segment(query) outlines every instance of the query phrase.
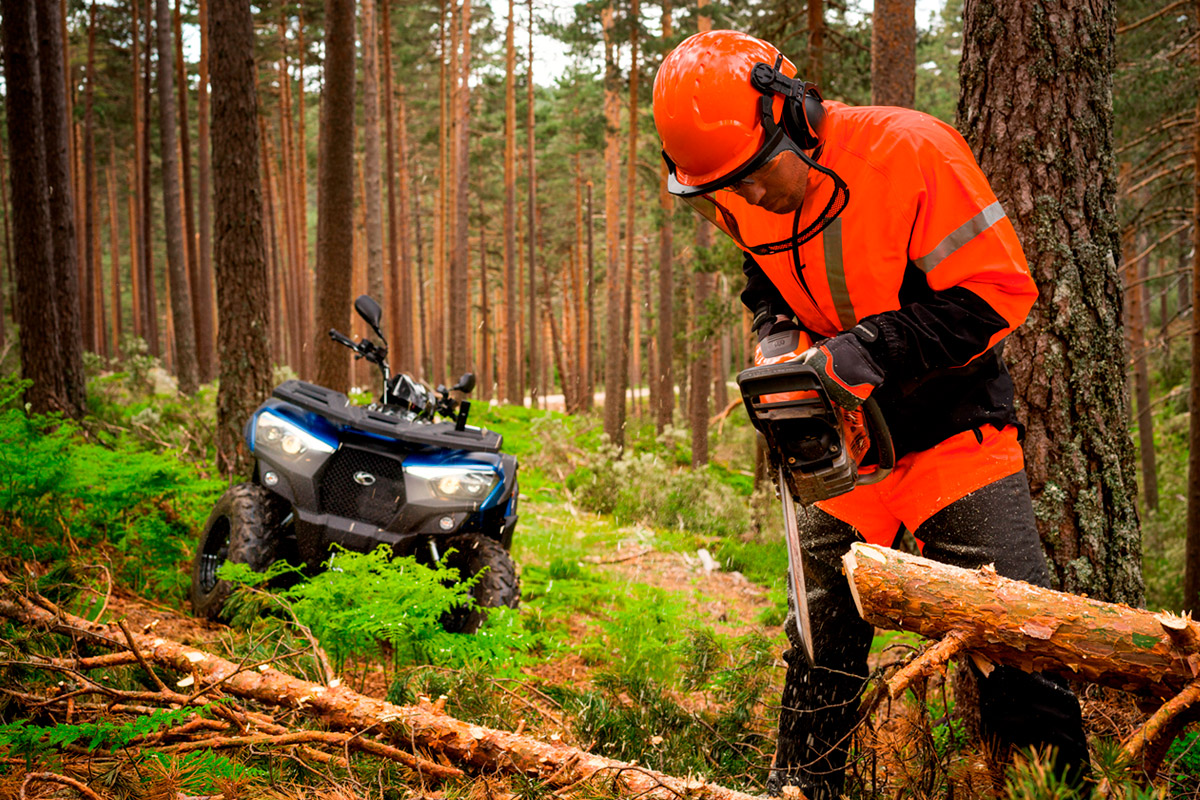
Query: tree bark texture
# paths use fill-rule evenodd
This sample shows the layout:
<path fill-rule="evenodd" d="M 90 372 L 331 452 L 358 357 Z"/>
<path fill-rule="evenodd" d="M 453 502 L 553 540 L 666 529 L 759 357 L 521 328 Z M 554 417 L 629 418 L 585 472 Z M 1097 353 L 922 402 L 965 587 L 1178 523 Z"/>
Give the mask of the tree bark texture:
<path fill-rule="evenodd" d="M 509 0 L 506 37 L 504 188 L 504 264 L 505 286 L 504 380 L 501 394 L 506 403 L 515 403 L 522 400 L 518 392 L 520 383 L 518 353 L 520 330 L 518 324 L 516 260 L 516 162 L 515 129 L 516 125 L 515 84 L 515 0 Z"/>
<path fill-rule="evenodd" d="M 175 370 L 181 392 L 190 395 L 198 389 L 198 373 L 193 313 L 184 244 L 176 111 L 175 104 L 173 36 L 169 0 L 156 0 L 156 17 L 158 60 L 157 83 L 159 98 L 159 122 L 165 234 L 176 359 Z"/>
<path fill-rule="evenodd" d="M 197 324 L 201 380 L 215 376 L 217 368 L 213 346 L 215 339 L 215 319 L 211 232 L 212 228 L 211 209 L 211 175 L 209 77 L 209 28 L 207 0 L 198 0 L 200 36 L 200 58 L 198 67 L 197 122 L 197 193 L 198 241 L 197 248 L 198 292 L 194 299 L 197 315 Z M 206 369 L 204 343 L 208 343 L 208 365 Z"/>
<path fill-rule="evenodd" d="M 153 236 L 154 232 L 151 164 L 152 58 L 153 44 L 152 0 L 146 0 L 145 15 L 144 63 L 140 96 L 142 101 L 141 122 L 141 150 L 140 165 L 141 175 L 140 196 L 141 204 L 139 226 L 141 234 L 139 266 L 141 270 L 143 308 L 142 310 L 144 334 L 148 342 L 151 355 L 158 356 L 162 354 L 159 330 L 157 288 L 154 272 Z M 136 5 L 141 0 L 132 0 Z"/>
<path fill-rule="evenodd" d="M 871 48 L 871 85 L 873 105 L 913 107 L 915 94 L 916 44 L 915 0 L 876 0 L 874 6 Z"/>
<path fill-rule="evenodd" d="M 48 355 L 43 345 L 40 357 L 56 361 L 51 367 L 64 372 L 64 412 L 72 416 L 82 414 L 86 406 L 86 389 L 82 361 L 81 303 L 78 266 L 79 260 L 71 163 L 71 121 L 65 82 L 62 6 L 55 2 L 37 3 L 37 55 L 41 80 L 41 107 L 47 182 L 50 206 L 51 269 L 39 277 L 45 281 L 48 275 L 55 289 L 54 300 L 58 307 L 58 322 L 54 332 L 31 329 L 35 336 L 50 336 L 56 345 L 54 351 Z"/>
<path fill-rule="evenodd" d="M 81 296 L 81 322 L 84 348 L 96 353 L 104 354 L 104 327 L 97 317 L 97 312 L 103 309 L 102 300 L 98 305 L 97 300 L 101 282 L 95 232 L 96 221 L 94 112 L 95 96 L 95 26 L 96 8 L 94 0 L 89 7 L 88 39 L 82 162 L 84 203 L 83 208 L 83 245 L 84 257 L 82 267 L 83 281 Z"/>
<path fill-rule="evenodd" d="M 709 324 L 706 320 L 713 276 L 707 272 L 696 271 L 693 276 L 695 335 L 690 356 L 692 375 L 691 385 L 693 389 L 690 399 L 692 468 L 702 467 L 708 463 L 709 391 L 712 381 L 711 338 L 705 334 Z M 699 220 L 698 229 L 707 232 L 708 224 Z M 698 241 L 697 248 L 702 247 Z"/>
<path fill-rule="evenodd" d="M 1074 681 L 1085 681 L 1164 699 L 1177 695 L 1200 674 L 1200 623 L 1175 615 L 1153 612 L 1044 588 L 999 576 L 992 567 L 970 570 L 947 565 L 893 549 L 856 542 L 842 560 L 862 618 L 883 629 L 908 630 L 939 641 L 951 635 L 960 640 L 960 648 L 986 673 L 994 661 L 1030 671 L 1050 671 Z"/>
<path fill-rule="evenodd" d="M 470 26 L 471 12 L 471 0 L 462 0 L 460 17 L 461 21 L 459 75 L 454 77 L 458 84 L 454 149 L 456 153 L 454 164 L 455 195 L 456 199 L 450 281 L 450 373 L 449 380 L 455 381 L 470 368 L 468 333 L 470 329 L 469 222 L 469 146 L 471 46 Z"/>
<path fill-rule="evenodd" d="M 1051 559 L 1053 579 L 1063 590 L 1139 605 L 1143 592 L 1133 450 L 1128 427 L 1121 283 L 1115 260 L 1121 250 L 1114 211 L 1116 191 L 1112 136 L 1112 81 L 1115 14 L 1111 0 L 1051 1 L 1032 6 L 1019 0 L 967 0 L 964 9 L 964 41 L 958 123 L 1023 243 L 1032 275 L 1042 292 L 1026 323 L 1008 338 L 1005 351 L 1027 433 L 1024 450 L 1040 532 Z"/>
<path fill-rule="evenodd" d="M 808 75 L 804 76 L 805 80 L 819 84 L 822 80 L 825 26 L 824 19 L 824 0 L 808 0 L 807 5 L 808 39 Z"/>
<path fill-rule="evenodd" d="M 33 0 L 3 0 L 0 4 L 3 37 L 6 110 L 12 197 L 22 199 L 13 204 L 13 220 L 16 293 L 12 300 L 22 334 L 19 339 L 23 378 L 33 381 L 25 396 L 34 414 L 71 410 L 64 375 L 39 343 L 39 337 L 48 337 L 52 342 L 61 336 L 55 286 L 45 276 L 53 274 L 49 193 L 46 171 L 40 72 L 37 54 L 37 10 Z"/>
<path fill-rule="evenodd" d="M 604 431 L 616 446 L 623 447 L 625 416 L 625 376 L 622 370 L 622 290 L 621 281 L 619 200 L 620 184 L 618 131 L 620 114 L 620 102 L 617 87 L 619 77 L 615 51 L 614 30 L 614 11 L 611 4 L 601 11 L 604 31 L 605 49 L 604 105 L 606 124 L 604 162 L 605 168 L 606 299 L 605 394 L 603 422 Z"/>
<path fill-rule="evenodd" d="M 196 676 L 196 686 L 219 685 L 222 692 L 275 707 L 293 709 L 343 731 L 382 730 L 400 748 L 421 748 L 475 774 L 521 774 L 551 787 L 569 787 L 592 779 L 616 796 L 657 800 L 754 800 L 751 796 L 694 778 L 676 778 L 628 763 L 597 756 L 562 743 L 545 743 L 528 736 L 484 727 L 455 720 L 428 703 L 404 707 L 359 694 L 343 685 L 329 686 L 304 681 L 274 669 L 247 669 L 227 660 L 180 643 L 130 631 L 128 637 L 147 662 Z M 61 618 L 24 598 L 7 593 L 0 597 L 0 615 L 41 629 L 73 633 L 103 647 L 128 640 L 121 629 L 60 612 Z M 226 0 L 211 0 L 214 24 L 218 6 Z M 215 116 L 216 53 L 214 40 L 214 122 Z"/>
<path fill-rule="evenodd" d="M 1153 420 L 1150 396 L 1150 383 L 1146 329 L 1146 300 L 1147 284 L 1139 279 L 1139 263 L 1144 265 L 1148 259 L 1137 259 L 1137 234 L 1131 225 L 1122 235 L 1125 267 L 1127 339 L 1133 366 L 1132 377 L 1137 414 L 1143 501 L 1145 510 L 1158 508 L 1158 494 L 1153 433 Z M 1129 164 L 1123 163 L 1120 170 L 1122 176 L 1127 175 Z"/>
<path fill-rule="evenodd" d="M 378 40 L 376 0 L 362 0 L 363 100 L 364 139 L 363 168 L 365 187 L 367 293 L 382 304 L 386 302 L 384 294 L 381 143 L 379 119 L 380 112 Z"/>
<path fill-rule="evenodd" d="M 258 105 L 255 85 L 254 30 L 250 8 L 239 0 L 208 0 L 212 80 L 212 161 L 214 180 L 214 260 L 219 320 L 218 335 L 219 390 L 217 404 L 217 461 L 223 472 L 243 474 L 250 465 L 241 427 L 272 389 L 272 367 L 268 324 L 269 302 L 267 265 L 262 219 L 263 203 L 259 167 Z"/>
<path fill-rule="evenodd" d="M 328 339 L 328 329 L 348 330 L 350 321 L 351 266 L 353 259 L 355 68 L 355 6 L 353 0 L 325 0 L 326 33 L 325 86 L 322 96 L 321 155 L 319 163 L 320 203 L 318 215 L 316 285 L 317 301 L 317 322 L 313 345 L 317 356 L 317 383 L 338 391 L 347 391 L 349 387 L 349 359 L 346 349 Z"/>
<path fill-rule="evenodd" d="M 529 0 L 527 92 L 527 203 L 528 233 L 527 237 L 528 257 L 528 302 L 527 311 L 529 331 L 528 351 L 530 407 L 536 409 L 541 388 L 538 377 L 540 367 L 537 325 L 537 292 L 536 281 L 537 267 L 536 248 L 537 242 L 536 205 L 537 199 L 535 133 L 534 80 L 533 72 L 534 44 L 533 30 L 535 18 L 533 0 Z"/>
<path fill-rule="evenodd" d="M 1200 612 L 1200 413 L 1196 413 L 1200 406 L 1200 317 L 1194 309 L 1200 309 L 1200 117 L 1196 118 L 1193 133 L 1193 206 L 1191 296 L 1192 316 L 1190 404 L 1189 441 L 1189 455 L 1187 529 L 1185 549 L 1184 607 L 1194 613 Z M 1196 19 L 1200 21 L 1200 0 L 1196 0 L 1194 7 Z M 1197 56 L 1200 57 L 1200 41 L 1196 43 Z M 1196 112 L 1200 115 L 1200 98 L 1198 98 Z"/>

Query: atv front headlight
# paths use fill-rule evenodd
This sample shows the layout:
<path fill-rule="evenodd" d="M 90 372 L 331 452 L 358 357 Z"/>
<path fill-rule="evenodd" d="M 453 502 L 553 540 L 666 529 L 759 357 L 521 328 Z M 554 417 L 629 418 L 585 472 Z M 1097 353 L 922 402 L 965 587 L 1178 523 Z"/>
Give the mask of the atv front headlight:
<path fill-rule="evenodd" d="M 492 491 L 499 479 L 495 471 L 486 468 L 455 466 L 414 466 L 404 468 L 408 474 L 426 480 L 435 495 L 444 499 L 460 501 L 483 501 Z"/>
<path fill-rule="evenodd" d="M 322 440 L 290 420 L 270 411 L 263 411 L 257 418 L 254 433 L 254 449 L 261 448 L 270 453 L 290 459 L 296 458 L 310 452 L 315 453 L 327 454 L 335 452 L 337 447 Z"/>

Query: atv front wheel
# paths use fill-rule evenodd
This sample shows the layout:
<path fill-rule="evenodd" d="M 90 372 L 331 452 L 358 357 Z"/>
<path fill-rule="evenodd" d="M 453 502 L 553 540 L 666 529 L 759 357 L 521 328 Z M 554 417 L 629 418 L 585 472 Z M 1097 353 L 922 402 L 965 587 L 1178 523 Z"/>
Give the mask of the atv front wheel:
<path fill-rule="evenodd" d="M 441 623 L 447 631 L 457 633 L 475 633 L 487 618 L 487 609 L 502 606 L 517 607 L 520 599 L 520 588 L 515 566 L 509 554 L 499 542 L 485 536 L 465 534 L 453 537 L 445 542 L 446 550 L 455 550 L 442 559 L 446 565 L 457 569 L 462 580 L 479 574 L 479 579 L 470 591 L 477 607 L 472 608 L 462 607 L 451 610 L 442 616 Z"/>
<path fill-rule="evenodd" d="M 263 572 L 276 560 L 280 547 L 280 526 L 288 510 L 286 502 L 257 484 L 243 483 L 232 486 L 218 499 L 201 535 L 192 570 L 191 602 L 195 614 L 215 621 L 223 619 L 223 606 L 234 589 L 231 583 L 217 578 L 217 570 L 226 561 L 246 564 L 256 572 Z"/>

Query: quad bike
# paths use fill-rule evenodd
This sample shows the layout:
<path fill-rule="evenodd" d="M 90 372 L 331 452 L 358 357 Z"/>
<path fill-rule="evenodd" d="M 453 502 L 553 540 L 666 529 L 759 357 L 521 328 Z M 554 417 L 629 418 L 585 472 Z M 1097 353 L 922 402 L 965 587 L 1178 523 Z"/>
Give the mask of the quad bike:
<path fill-rule="evenodd" d="M 218 620 L 233 586 L 216 575 L 223 562 L 247 563 L 254 571 L 263 571 L 279 558 L 311 568 L 329 563 L 333 545 L 364 553 L 386 543 L 396 556 L 413 556 L 427 564 L 442 562 L 458 570 L 460 577 L 479 576 L 471 592 L 477 606 L 457 608 L 443 616 L 442 625 L 451 632 L 474 632 L 485 621 L 488 607 L 517 606 L 520 595 L 518 576 L 509 552 L 518 516 L 517 459 L 501 452 L 502 436 L 467 424 L 470 402 L 456 398 L 474 389 L 474 374 L 466 373 L 453 388 L 438 387 L 436 393 L 404 374 L 391 375 L 387 362 L 387 345 L 380 328 L 381 308 L 366 294 L 356 299 L 355 308 L 383 344 L 365 338 L 358 343 L 332 329 L 329 337 L 382 369 L 383 387 L 379 401 L 367 406 L 352 406 L 345 394 L 298 380 L 286 380 L 254 413 L 245 428 L 246 441 L 256 461 L 251 482 L 234 485 L 217 501 L 203 530 L 192 570 L 191 601 L 196 614 Z"/>

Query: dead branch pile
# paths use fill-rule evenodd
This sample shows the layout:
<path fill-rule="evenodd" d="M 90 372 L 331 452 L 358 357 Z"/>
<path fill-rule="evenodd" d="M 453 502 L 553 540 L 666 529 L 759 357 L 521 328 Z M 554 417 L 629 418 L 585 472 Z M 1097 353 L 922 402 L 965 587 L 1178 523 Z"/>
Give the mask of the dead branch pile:
<path fill-rule="evenodd" d="M 166 753 L 246 747 L 279 748 L 316 763 L 348 765 L 350 750 L 397 762 L 412 772 L 414 782 L 422 785 L 470 775 L 523 775 L 554 791 L 601 784 L 614 795 L 682 800 L 751 800 L 751 796 L 696 779 L 671 777 L 632 764 L 604 758 L 558 742 L 543 742 L 525 735 L 468 724 L 445 714 L 440 704 L 423 698 L 417 706 L 400 706 L 360 694 L 333 680 L 324 685 L 302 680 L 271 667 L 271 661 L 238 664 L 211 653 L 123 626 L 94 622 L 69 614 L 37 594 L 25 594 L 0 574 L 0 615 L 24 625 L 73 638 L 77 644 L 113 651 L 100 656 L 31 659 L 17 666 L 62 674 L 60 691 L 37 695 L 1 686 L 0 691 L 30 708 L 52 711 L 68 722 L 90 713 L 148 714 L 163 708 L 209 707 L 216 719 L 196 715 L 183 724 L 153 733 L 134 744 Z M 89 672 L 134 663 L 141 665 L 158 687 L 152 691 L 115 690 Z M 328 730 L 304 729 L 292 720 L 301 717 Z M 161 679 L 159 672 L 171 671 L 174 688 Z"/>

